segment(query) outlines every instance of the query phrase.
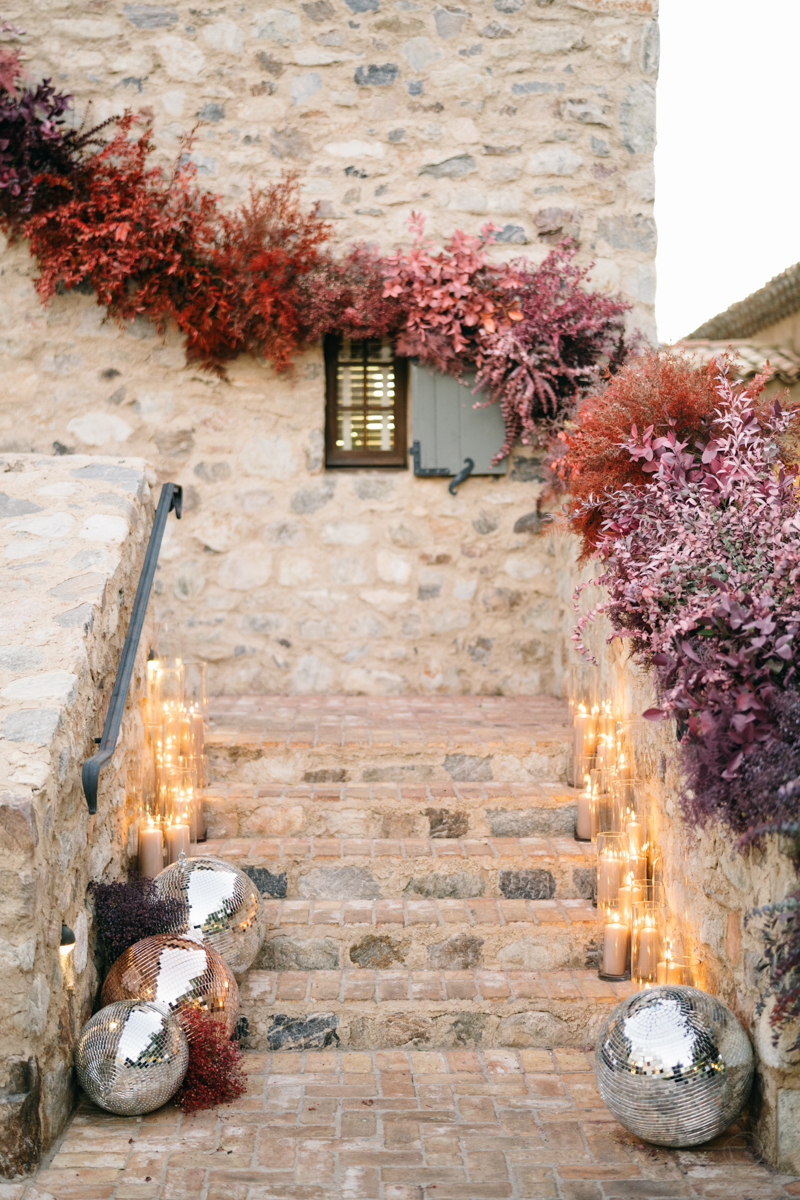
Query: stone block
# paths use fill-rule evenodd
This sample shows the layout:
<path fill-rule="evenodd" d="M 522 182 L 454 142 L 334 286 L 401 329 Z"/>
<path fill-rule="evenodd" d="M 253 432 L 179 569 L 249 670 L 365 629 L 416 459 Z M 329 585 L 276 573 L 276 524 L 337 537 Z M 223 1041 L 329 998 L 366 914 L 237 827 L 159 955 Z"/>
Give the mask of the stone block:
<path fill-rule="evenodd" d="M 296 1051 L 314 1049 L 324 1049 L 338 1044 L 339 1039 L 337 1034 L 338 1018 L 335 1014 L 325 1013 L 316 1013 L 303 1017 L 293 1017 L 283 1014 L 276 1014 L 267 1032 L 267 1046 L 270 1051 Z"/>
<path fill-rule="evenodd" d="M 339 866 L 341 867 L 315 867 L 299 878 L 298 885 L 298 894 L 305 898 L 348 899 L 376 899 L 381 897 L 380 887 L 370 871 L 365 867 Z"/>
<path fill-rule="evenodd" d="M 411 877 L 403 890 L 405 894 L 425 897 L 465 899 L 481 897 L 485 890 L 485 883 L 479 875 L 464 871 L 458 871 L 451 874 L 430 872 L 418 877 Z"/>
<path fill-rule="evenodd" d="M 498 876 L 498 883 L 501 894 L 508 899 L 529 899 L 536 900 L 551 899 L 555 895 L 556 887 L 555 879 L 552 872 L 543 868 L 523 868 L 519 869 L 501 869 Z"/>
<path fill-rule="evenodd" d="M 431 964 L 435 969 L 458 970 L 469 970 L 483 965 L 482 949 L 485 939 L 462 932 L 441 942 L 428 945 L 428 956 Z"/>
<path fill-rule="evenodd" d="M 535 808 L 508 810 L 487 809 L 486 816 L 492 837 L 574 837 L 577 806 L 569 805 L 560 805 L 552 808 Z"/>
<path fill-rule="evenodd" d="M 457 782 L 484 782 L 493 780 L 492 767 L 492 756 L 481 758 L 481 757 L 464 754 L 447 754 L 444 760 L 444 768 L 453 780 Z"/>
<path fill-rule="evenodd" d="M 426 808 L 423 813 L 429 818 L 430 838 L 461 838 L 466 836 L 468 829 L 468 816 L 467 812 L 462 812 L 439 808 Z"/>
<path fill-rule="evenodd" d="M 38 1061 L 34 1058 L 23 1059 L 8 1058 L 4 1066 L 4 1079 L 0 1091 L 0 1176 L 11 1177 L 26 1174 L 37 1165 L 42 1149 L 42 1134 L 40 1108 L 41 1092 L 41 1075 Z"/>
<path fill-rule="evenodd" d="M 358 967 L 370 969 L 385 969 L 404 962 L 409 948 L 409 941 L 394 939 L 386 935 L 365 934 L 360 940 L 350 947 L 349 958 Z"/>
<path fill-rule="evenodd" d="M 779 1088 L 777 1095 L 777 1170 L 786 1174 L 800 1175 L 800 1089 Z"/>
<path fill-rule="evenodd" d="M 262 895 L 282 899 L 286 897 L 288 877 L 286 872 L 272 872 L 267 868 L 247 865 L 243 865 L 242 870 L 251 878 Z"/>
<path fill-rule="evenodd" d="M 270 936 L 262 945 L 256 965 L 262 969 L 281 971 L 286 970 L 337 970 L 340 966 L 339 943 L 331 938 L 310 939 L 295 938 L 284 936 Z"/>

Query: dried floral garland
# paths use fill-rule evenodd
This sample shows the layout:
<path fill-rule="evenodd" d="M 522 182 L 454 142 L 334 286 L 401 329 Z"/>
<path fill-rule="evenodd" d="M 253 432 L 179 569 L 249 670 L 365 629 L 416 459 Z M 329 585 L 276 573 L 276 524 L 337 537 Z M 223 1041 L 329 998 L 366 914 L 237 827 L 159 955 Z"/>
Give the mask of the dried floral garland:
<path fill-rule="evenodd" d="M 501 403 L 507 426 L 506 454 L 514 440 L 531 441 L 538 422 L 562 421 L 577 396 L 627 357 L 624 301 L 588 290 L 588 271 L 574 264 L 575 246 L 564 242 L 538 267 L 524 260 L 502 265 L 488 261 L 496 227 L 488 224 L 477 237 L 456 230 L 441 250 L 424 240 L 424 218 L 412 213 L 413 247 L 384 258 L 362 245 L 335 256 L 328 244 L 330 229 L 314 209 L 304 212 L 293 176 L 252 195 L 236 212 L 226 213 L 199 185 L 185 145 L 171 172 L 148 164 L 153 147 L 149 126 L 137 134 L 131 113 L 83 133 L 64 126 L 72 98 L 54 91 L 49 82 L 25 86 L 13 49 L 0 49 L 0 228 L 27 239 L 38 266 L 37 289 L 45 304 L 58 289 L 89 289 L 114 319 L 124 323 L 142 315 L 162 330 L 172 323 L 184 334 L 187 357 L 216 372 L 241 352 L 268 359 L 280 372 L 289 369 L 294 355 L 327 332 L 355 338 L 393 338 L 399 351 L 456 376 L 472 368 L 490 403 Z"/>
<path fill-rule="evenodd" d="M 157 934 L 171 932 L 180 925 L 184 913 L 182 900 L 160 897 L 153 880 L 145 877 L 135 877 L 130 882 L 118 881 L 107 883 L 91 881 L 89 888 L 94 900 L 95 917 L 108 964 L 113 963 L 123 952 L 140 939 Z"/>
<path fill-rule="evenodd" d="M 189 1042 L 189 1061 L 185 1077 L 172 1102 L 185 1113 L 191 1113 L 235 1100 L 245 1094 L 246 1082 L 243 1072 L 243 1056 L 238 1042 L 229 1037 L 224 1027 L 209 1014 L 196 1009 L 185 1009 L 181 1018 Z"/>

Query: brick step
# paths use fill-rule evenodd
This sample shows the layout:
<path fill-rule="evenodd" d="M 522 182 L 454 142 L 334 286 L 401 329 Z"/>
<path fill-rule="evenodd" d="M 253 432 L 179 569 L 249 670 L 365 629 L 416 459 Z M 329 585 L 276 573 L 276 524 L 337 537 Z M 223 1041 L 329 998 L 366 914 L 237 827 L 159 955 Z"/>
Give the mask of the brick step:
<path fill-rule="evenodd" d="M 248 1047 L 259 1051 L 317 1049 L 339 1045 L 353 1049 L 413 1048 L 530 1047 L 590 1046 L 610 1009 L 630 992 L 631 984 L 605 984 L 593 971 L 441 970 L 356 969 L 341 971 L 275 971 L 251 970 L 241 990 L 241 1013 L 249 1022 Z"/>
<path fill-rule="evenodd" d="M 405 967 L 415 969 L 519 968 L 545 970 L 597 966 L 597 911 L 584 901 L 476 900 L 403 900 L 267 900 L 268 932 L 255 966 L 275 970 L 331 970 L 356 967 L 371 968 Z"/>
<path fill-rule="evenodd" d="M 300 835 L 331 837 L 389 838 L 406 837 L 573 837 L 577 808 L 576 791 L 562 784 L 534 783 L 458 784 L 452 783 L 427 785 L 394 784 L 276 785 L 216 784 L 204 790 L 202 798 L 208 835 L 217 838 Z"/>
<path fill-rule="evenodd" d="M 252 876 L 263 895 L 277 898 L 330 899 L 376 899 L 397 897 L 543 899 L 591 899 L 594 876 L 594 846 L 571 839 L 516 838 L 498 839 L 371 839 L 310 837 L 298 838 L 208 840 L 195 851 L 233 861 Z"/>
<path fill-rule="evenodd" d="M 565 780 L 569 752 L 570 730 L 566 703 L 551 697 L 432 696 L 428 697 L 303 696 L 299 697 L 217 697 L 211 702 L 211 726 L 206 741 L 213 780 L 258 784 L 277 783 L 484 782 L 496 780 L 520 782 Z"/>

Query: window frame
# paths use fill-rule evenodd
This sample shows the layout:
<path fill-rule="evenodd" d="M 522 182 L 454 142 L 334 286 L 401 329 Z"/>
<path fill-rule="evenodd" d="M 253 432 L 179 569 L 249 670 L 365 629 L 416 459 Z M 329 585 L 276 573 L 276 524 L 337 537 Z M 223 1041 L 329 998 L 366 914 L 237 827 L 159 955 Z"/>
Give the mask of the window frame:
<path fill-rule="evenodd" d="M 363 448 L 347 451 L 336 447 L 338 403 L 338 354 L 343 339 L 337 335 L 325 335 L 324 342 L 325 374 L 326 383 L 325 394 L 325 433 L 326 467 L 330 468 L 365 467 L 408 468 L 407 424 L 408 360 L 394 354 L 395 397 L 394 406 L 394 445 L 392 450 L 371 450 Z M 376 339 L 351 339 L 355 341 L 364 341 Z"/>

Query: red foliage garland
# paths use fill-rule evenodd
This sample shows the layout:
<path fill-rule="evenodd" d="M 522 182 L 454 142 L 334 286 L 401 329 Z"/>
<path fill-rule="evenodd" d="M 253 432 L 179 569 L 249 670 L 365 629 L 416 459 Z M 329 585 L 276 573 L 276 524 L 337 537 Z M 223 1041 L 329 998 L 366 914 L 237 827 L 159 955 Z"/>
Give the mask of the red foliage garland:
<path fill-rule="evenodd" d="M 491 402 L 501 401 L 507 426 L 505 454 L 519 434 L 527 441 L 537 419 L 563 419 L 578 393 L 596 378 L 600 363 L 621 361 L 627 348 L 622 337 L 624 302 L 583 290 L 587 272 L 572 265 L 573 249 L 561 245 L 538 269 L 525 262 L 492 264 L 485 253 L 493 238 L 491 224 L 477 238 L 456 229 L 441 251 L 423 240 L 423 218 L 413 213 L 414 247 L 385 258 L 359 244 L 337 259 L 325 246 L 330 230 L 314 206 L 309 213 L 301 209 L 297 179 L 291 175 L 262 191 L 252 191 L 249 201 L 230 215 L 223 212 L 216 197 L 199 188 L 186 143 L 171 172 L 147 163 L 153 146 L 150 128 L 133 137 L 136 120 L 130 113 L 116 120 L 113 138 L 95 151 L 98 129 L 78 135 L 61 128 L 71 98 L 54 92 L 47 81 L 35 89 L 15 87 L 16 75 L 0 77 L 0 228 L 26 236 L 39 268 L 36 287 L 45 304 L 58 289 L 88 285 L 113 318 L 123 323 L 144 316 L 162 331 L 172 322 L 184 335 L 187 357 L 221 373 L 225 362 L 244 352 L 268 359 L 278 371 L 290 370 L 295 353 L 327 332 L 355 339 L 392 338 L 399 350 L 456 376 L 473 367 Z"/>
<path fill-rule="evenodd" d="M 173 1098 L 174 1104 L 187 1114 L 238 1099 L 246 1091 L 246 1081 L 242 1068 L 242 1053 L 238 1043 L 230 1038 L 225 1028 L 210 1015 L 195 1009 L 185 1009 L 181 1015 L 181 1022 L 189 1042 L 189 1062 L 183 1082 Z"/>

